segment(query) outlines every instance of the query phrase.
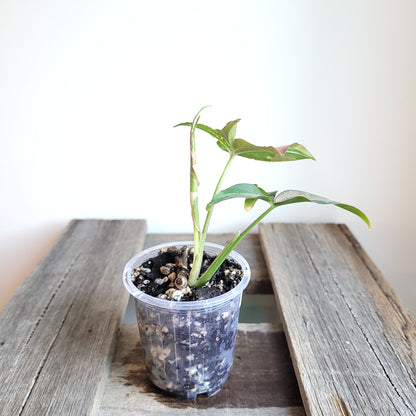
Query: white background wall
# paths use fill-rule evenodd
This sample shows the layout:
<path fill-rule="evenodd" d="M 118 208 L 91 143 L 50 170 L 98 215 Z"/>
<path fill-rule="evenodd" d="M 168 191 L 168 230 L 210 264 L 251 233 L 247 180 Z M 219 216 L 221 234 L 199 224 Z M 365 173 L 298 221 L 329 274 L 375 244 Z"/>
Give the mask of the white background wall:
<path fill-rule="evenodd" d="M 284 164 L 263 164 L 245 159 L 236 162 L 226 184 L 249 182 L 261 184 L 268 190 L 292 188 L 306 190 L 359 206 L 373 220 L 371 230 L 352 215 L 336 208 L 301 204 L 276 210 L 267 221 L 334 221 L 347 223 L 408 306 L 416 311 L 414 272 L 416 263 L 415 168 L 416 48 L 416 2 L 410 0 L 223 1 L 154 1 L 122 0 L 56 1 L 0 0 L 0 309 L 60 234 L 70 218 L 147 218 L 149 232 L 190 231 L 187 188 L 188 158 L 188 130 L 171 128 L 176 123 L 190 120 L 202 105 L 212 104 L 200 121 L 219 128 L 231 119 L 242 118 L 237 135 L 260 145 L 284 145 L 299 140 L 317 157 L 317 162 L 306 161 Z M 260 212 L 259 207 L 247 217 L 240 201 L 223 204 L 214 215 L 212 231 L 233 231 Z M 200 180 L 210 194 L 214 181 L 208 166 L 218 169 L 225 159 L 209 136 L 200 135 Z"/>

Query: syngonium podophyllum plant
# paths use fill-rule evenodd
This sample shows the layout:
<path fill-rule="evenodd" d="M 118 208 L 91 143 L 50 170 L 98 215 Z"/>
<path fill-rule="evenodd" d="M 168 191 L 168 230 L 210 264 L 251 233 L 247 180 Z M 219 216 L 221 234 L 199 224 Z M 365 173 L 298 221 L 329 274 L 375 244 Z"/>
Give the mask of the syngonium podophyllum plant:
<path fill-rule="evenodd" d="M 280 192 L 276 191 L 268 192 L 255 184 L 239 183 L 222 190 L 223 181 L 235 157 L 238 156 L 265 162 L 276 162 L 293 161 L 305 159 L 315 159 L 305 147 L 298 143 L 294 143 L 290 145 L 277 147 L 267 146 L 258 146 L 236 137 L 236 127 L 240 119 L 228 122 L 222 130 L 215 129 L 199 123 L 200 114 L 204 107 L 196 115 L 192 122 L 181 123 L 176 126 L 190 126 L 190 197 L 194 236 L 194 244 L 193 265 L 188 277 L 188 285 L 192 287 L 201 286 L 209 282 L 222 263 L 241 240 L 263 219 L 272 211 L 280 206 L 303 202 L 311 202 L 319 204 L 331 204 L 351 212 L 359 217 L 370 227 L 370 223 L 366 215 L 359 209 L 351 205 L 337 202 L 321 196 L 298 190 L 287 190 Z M 258 200 L 264 201 L 268 206 L 255 220 L 250 223 L 244 231 L 238 231 L 202 275 L 201 270 L 205 242 L 209 226 L 215 205 L 221 202 L 233 198 L 245 198 L 244 206 L 246 211 L 250 211 Z M 221 174 L 211 200 L 206 207 L 206 218 L 201 229 L 198 200 L 198 193 L 199 183 L 196 170 L 196 152 L 195 133 L 196 129 L 202 130 L 216 139 L 218 147 L 229 154 L 228 160 Z"/>

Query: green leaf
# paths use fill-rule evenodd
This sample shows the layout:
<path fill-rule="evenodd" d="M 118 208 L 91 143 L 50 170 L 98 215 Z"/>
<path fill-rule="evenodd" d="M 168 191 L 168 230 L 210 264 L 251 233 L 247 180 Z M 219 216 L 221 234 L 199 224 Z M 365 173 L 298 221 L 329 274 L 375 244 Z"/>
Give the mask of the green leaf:
<path fill-rule="evenodd" d="M 226 152 L 231 154 L 232 153 L 229 145 L 225 143 L 222 141 L 218 140 L 217 143 L 217 144 L 220 148 Z"/>
<path fill-rule="evenodd" d="M 254 206 L 258 199 L 256 198 L 247 198 L 246 200 L 245 198 L 244 208 L 248 213 Z"/>
<path fill-rule="evenodd" d="M 290 145 L 277 147 L 269 146 L 258 146 L 241 139 L 235 139 L 236 131 L 236 127 L 240 119 L 228 122 L 222 130 L 214 129 L 208 126 L 197 123 L 196 128 L 205 131 L 217 140 L 217 145 L 223 150 L 231 154 L 260 161 L 278 162 L 285 161 L 292 161 L 306 159 L 311 159 L 315 160 L 311 153 L 302 145 L 298 143 L 294 143 Z M 174 126 L 185 126 L 192 127 L 192 123 L 186 122 Z"/>
<path fill-rule="evenodd" d="M 227 141 L 223 138 L 219 132 L 219 130 L 215 130 L 208 126 L 198 123 L 195 127 L 209 134 L 217 140 L 217 145 L 223 150 L 229 153 L 230 153 L 231 148 Z M 183 122 L 185 123 L 181 123 L 174 126 L 175 127 L 181 126 L 192 127 L 192 123 L 188 122 Z"/>
<path fill-rule="evenodd" d="M 207 207 L 208 208 L 218 203 L 229 199 L 238 198 L 245 198 L 247 202 L 247 200 L 256 200 L 260 199 L 268 202 L 273 205 L 273 199 L 276 193 L 268 193 L 261 188 L 256 185 L 252 184 L 244 183 L 239 183 L 241 184 L 236 184 L 219 192 L 208 204 Z M 249 206 L 253 206 L 255 202 L 248 202 Z"/>
<path fill-rule="evenodd" d="M 231 121 L 227 123 L 225 127 L 221 130 L 216 130 L 221 137 L 230 144 L 231 148 L 236 135 L 236 130 L 237 124 L 240 120 L 241 119 L 236 119 L 238 120 Z"/>
<path fill-rule="evenodd" d="M 296 143 L 286 146 L 277 147 L 269 146 L 258 146 L 250 143 L 242 139 L 235 139 L 233 143 L 233 149 L 234 153 L 240 156 L 261 161 L 277 162 L 284 161 L 292 161 L 304 159 L 315 159 L 312 155 L 305 147 L 300 144 Z"/>
<path fill-rule="evenodd" d="M 208 126 L 198 123 L 196 127 L 201 130 L 205 131 L 218 140 L 222 140 L 222 136 L 218 133 L 218 130 L 215 130 L 211 128 Z M 192 123 L 190 122 L 183 122 L 185 123 L 180 123 L 174 126 L 175 127 L 181 126 L 192 127 Z"/>
<path fill-rule="evenodd" d="M 354 206 L 330 200 L 330 199 L 306 192 L 295 190 L 286 190 L 274 196 L 274 202 L 275 206 L 279 206 L 284 205 L 302 202 L 311 202 L 319 204 L 331 204 L 348 211 L 356 215 L 362 219 L 367 225 L 370 229 L 370 222 L 366 215 L 360 210 Z"/>

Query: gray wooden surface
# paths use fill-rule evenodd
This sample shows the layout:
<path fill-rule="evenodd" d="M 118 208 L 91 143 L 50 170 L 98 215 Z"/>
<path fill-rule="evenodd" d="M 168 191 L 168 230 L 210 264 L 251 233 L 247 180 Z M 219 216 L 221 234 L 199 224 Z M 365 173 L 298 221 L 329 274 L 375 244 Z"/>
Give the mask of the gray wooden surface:
<path fill-rule="evenodd" d="M 198 397 L 196 402 L 179 401 L 164 394 L 149 382 L 144 363 L 144 352 L 140 342 L 136 324 L 124 324 L 121 329 L 120 337 L 99 412 L 99 416 L 137 416 L 154 415 L 187 416 L 191 415 L 210 416 L 254 415 L 261 416 L 305 416 L 296 380 L 290 360 L 286 341 L 282 328 L 265 324 L 239 324 L 236 343 L 233 367 L 230 376 L 222 390 L 211 398 L 203 396 Z"/>
<path fill-rule="evenodd" d="M 118 328 L 124 314 L 129 294 L 122 286 L 121 277 L 123 267 L 127 260 L 142 248 L 146 231 L 145 221 L 130 221 L 74 220 L 69 225 L 62 236 L 0 314 L 0 414 L 6 416 L 23 415 L 38 416 L 51 415 L 56 416 L 89 415 L 97 412 L 106 379 Z"/>
<path fill-rule="evenodd" d="M 401 306 L 391 288 L 346 227 L 333 224 L 261 224 L 260 236 L 274 287 L 307 415 L 360 415 L 371 416 L 394 415 L 407 416 L 416 415 L 416 326 L 414 320 Z"/>
<path fill-rule="evenodd" d="M 179 402 L 162 394 L 148 383 L 143 364 L 143 354 L 135 325 L 122 324 L 119 341 L 116 336 L 129 297 L 121 282 L 121 271 L 126 261 L 141 249 L 145 239 L 145 221 L 76 220 L 71 222 L 60 239 L 0 314 L 0 415 L 151 415 L 155 414 L 184 415 L 305 415 L 294 375 L 298 380 L 307 415 L 416 415 L 416 372 L 415 368 L 416 334 L 415 322 L 401 307 L 392 290 L 346 227 L 341 225 L 265 224 L 260 227 L 260 237 L 253 233 L 238 249 L 250 262 L 253 272 L 253 283 L 247 293 L 270 293 L 266 263 L 266 258 L 283 321 L 286 337 L 281 329 L 262 324 L 240 325 L 233 371 L 224 389 L 213 398 L 199 397 L 196 403 Z M 147 247 L 167 240 L 190 239 L 190 235 L 153 234 L 146 237 Z M 231 235 L 211 235 L 211 242 L 225 243 Z M 116 344 L 118 352 L 111 364 Z M 288 355 L 290 350 L 295 372 Z"/>

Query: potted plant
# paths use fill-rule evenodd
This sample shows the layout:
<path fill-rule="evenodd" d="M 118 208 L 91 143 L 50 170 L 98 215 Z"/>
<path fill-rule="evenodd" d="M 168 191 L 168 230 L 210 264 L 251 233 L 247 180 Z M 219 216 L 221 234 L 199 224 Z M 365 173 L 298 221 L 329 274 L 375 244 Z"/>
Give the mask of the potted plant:
<path fill-rule="evenodd" d="M 236 127 L 239 120 L 230 121 L 222 130 L 214 129 L 199 123 L 201 109 L 191 122 L 182 123 L 177 125 L 190 127 L 190 200 L 194 237 L 193 242 L 175 242 L 150 248 L 132 258 L 124 269 L 123 280 L 127 289 L 134 296 L 140 334 L 146 357 L 146 365 L 153 383 L 165 391 L 180 398 L 195 400 L 198 394 L 205 393 L 210 396 L 218 392 L 226 381 L 232 365 L 233 353 L 242 293 L 250 280 L 250 268 L 244 258 L 233 250 L 249 231 L 272 211 L 280 206 L 302 202 L 312 202 L 320 204 L 332 204 L 355 214 L 370 225 L 364 213 L 355 207 L 302 191 L 292 190 L 267 192 L 255 184 L 241 183 L 222 190 L 224 178 L 233 160 L 237 156 L 268 162 L 291 161 L 314 158 L 305 147 L 297 143 L 282 147 L 258 146 L 236 137 Z M 196 170 L 196 146 L 195 133 L 198 128 L 216 139 L 218 147 L 230 155 L 221 174 L 211 200 L 206 207 L 206 216 L 201 228 L 198 203 L 199 183 Z M 268 207 L 241 232 L 237 233 L 225 247 L 207 243 L 206 238 L 213 211 L 216 204 L 232 198 L 243 198 L 245 208 L 248 212 L 258 200 L 264 201 Z"/>

